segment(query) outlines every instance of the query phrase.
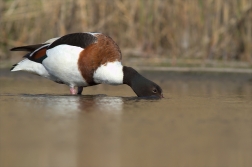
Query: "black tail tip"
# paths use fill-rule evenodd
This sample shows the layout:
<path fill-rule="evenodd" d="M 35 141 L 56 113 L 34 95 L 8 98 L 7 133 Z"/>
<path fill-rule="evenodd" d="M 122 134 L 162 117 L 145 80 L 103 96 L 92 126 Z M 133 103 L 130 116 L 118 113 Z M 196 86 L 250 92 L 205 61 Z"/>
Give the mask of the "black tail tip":
<path fill-rule="evenodd" d="M 11 71 L 18 65 L 16 64 L 14 64 L 10 70 Z"/>

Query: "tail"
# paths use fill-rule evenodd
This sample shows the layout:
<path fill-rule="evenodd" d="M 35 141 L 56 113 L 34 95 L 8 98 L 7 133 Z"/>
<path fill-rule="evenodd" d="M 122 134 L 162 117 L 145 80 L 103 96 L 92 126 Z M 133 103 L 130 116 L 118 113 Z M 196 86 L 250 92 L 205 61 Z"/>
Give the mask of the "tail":
<path fill-rule="evenodd" d="M 25 71 L 33 73 L 44 76 L 46 75 L 47 77 L 48 73 L 45 69 L 42 64 L 38 63 L 38 61 L 36 61 L 36 58 L 39 59 L 44 55 L 45 55 L 46 50 L 45 48 L 51 44 L 45 43 L 44 44 L 40 44 L 24 46 L 16 47 L 11 49 L 11 51 L 26 51 L 30 52 L 28 53 L 24 56 L 23 57 L 24 59 L 18 63 L 13 65 L 13 67 L 9 70 L 12 71 Z"/>
<path fill-rule="evenodd" d="M 13 67 L 9 70 L 12 71 L 24 71 L 36 74 L 44 77 L 54 81 L 61 84 L 64 83 L 53 76 L 52 77 L 41 63 L 42 60 L 47 57 L 46 54 L 46 48 L 52 43 L 60 37 L 56 37 L 58 38 L 54 38 L 50 39 L 44 43 L 43 44 L 39 44 L 24 46 L 16 47 L 9 50 L 14 51 L 26 51 L 30 52 L 28 53 L 24 56 L 23 57 L 24 59 L 18 63 L 13 65 Z"/>
<path fill-rule="evenodd" d="M 11 69 L 9 70 L 12 71 L 20 71 L 16 69 L 19 69 L 15 67 L 17 66 L 23 61 L 21 61 L 18 63 L 13 65 Z M 24 60 L 25 58 L 29 58 L 30 54 L 30 53 L 27 54 L 23 56 Z"/>
<path fill-rule="evenodd" d="M 25 71 L 34 73 L 38 73 L 36 72 L 38 67 L 40 69 L 43 68 L 44 68 L 41 64 L 31 61 L 27 58 L 24 59 L 18 63 L 13 65 L 13 67 L 9 70 L 12 71 Z M 41 66 L 43 67 L 40 67 Z"/>
<path fill-rule="evenodd" d="M 15 47 L 9 50 L 12 51 L 26 51 L 30 52 L 23 56 L 24 59 L 18 63 L 13 65 L 13 67 L 9 70 L 12 71 L 19 71 L 27 69 L 25 68 L 25 64 L 26 65 L 30 63 L 26 63 L 29 61 L 25 59 L 28 59 L 33 52 L 42 46 L 46 45 L 44 44 L 37 44 L 35 45 L 29 45 L 25 46 Z"/>
<path fill-rule="evenodd" d="M 13 67 L 11 69 L 12 72 L 17 71 L 24 71 L 39 75 L 43 77 L 47 78 L 57 83 L 62 84 L 63 84 L 63 82 L 55 77 L 49 74 L 47 70 L 46 70 L 42 64 L 29 60 L 31 59 L 26 58 L 24 59 L 18 63 L 13 65 Z"/>
<path fill-rule="evenodd" d="M 13 69 L 19 64 L 14 64 L 10 70 L 11 71 L 17 71 Z"/>
<path fill-rule="evenodd" d="M 25 58 L 28 58 L 30 60 L 38 63 L 42 63 L 43 60 L 47 57 L 46 52 L 47 48 L 50 44 L 48 43 L 46 44 L 36 45 L 36 48 L 35 45 L 24 46 L 13 48 L 12 47 L 11 51 L 27 51 L 31 52 L 27 54 L 23 57 Z M 36 50 L 33 50 L 34 49 Z"/>

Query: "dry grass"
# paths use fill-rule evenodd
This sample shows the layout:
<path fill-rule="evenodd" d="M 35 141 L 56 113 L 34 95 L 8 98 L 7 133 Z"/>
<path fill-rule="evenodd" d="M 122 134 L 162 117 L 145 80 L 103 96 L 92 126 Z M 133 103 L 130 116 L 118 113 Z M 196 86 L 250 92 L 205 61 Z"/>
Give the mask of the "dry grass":
<path fill-rule="evenodd" d="M 118 43 L 125 55 L 166 57 L 173 60 L 175 65 L 177 59 L 199 59 L 203 63 L 210 60 L 241 61 L 252 63 L 252 0 L 230 0 L 226 1 L 216 0 L 114 0 L 20 0 L 0 0 L 0 58 L 10 58 L 11 54 L 7 50 L 12 47 L 16 46 L 43 42 L 50 38 L 63 35 L 67 33 L 76 32 L 96 31 L 108 34 Z"/>

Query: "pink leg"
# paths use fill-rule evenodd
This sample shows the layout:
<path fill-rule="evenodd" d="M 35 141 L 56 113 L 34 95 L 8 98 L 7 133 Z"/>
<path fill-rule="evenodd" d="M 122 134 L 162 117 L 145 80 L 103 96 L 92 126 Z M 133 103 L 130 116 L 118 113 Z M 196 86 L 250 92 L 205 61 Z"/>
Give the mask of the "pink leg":
<path fill-rule="evenodd" d="M 77 93 L 74 87 L 70 87 L 70 92 L 73 96 L 74 95 Z"/>

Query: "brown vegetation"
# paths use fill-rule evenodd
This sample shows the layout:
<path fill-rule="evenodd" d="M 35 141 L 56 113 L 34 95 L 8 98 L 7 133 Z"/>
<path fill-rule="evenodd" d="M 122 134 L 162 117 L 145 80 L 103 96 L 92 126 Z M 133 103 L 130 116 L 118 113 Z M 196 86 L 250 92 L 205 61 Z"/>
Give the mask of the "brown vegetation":
<path fill-rule="evenodd" d="M 207 60 L 220 60 L 231 61 L 235 60 L 239 61 L 252 62 L 252 0 L 148 0 L 52 0 L 0 0 L 0 58 L 10 58 L 10 52 L 6 51 L 12 47 L 43 42 L 50 38 L 60 36 L 73 32 L 102 32 L 111 36 L 120 46 L 124 55 L 165 57 L 173 60 L 186 59 L 199 60 L 204 63 Z"/>

